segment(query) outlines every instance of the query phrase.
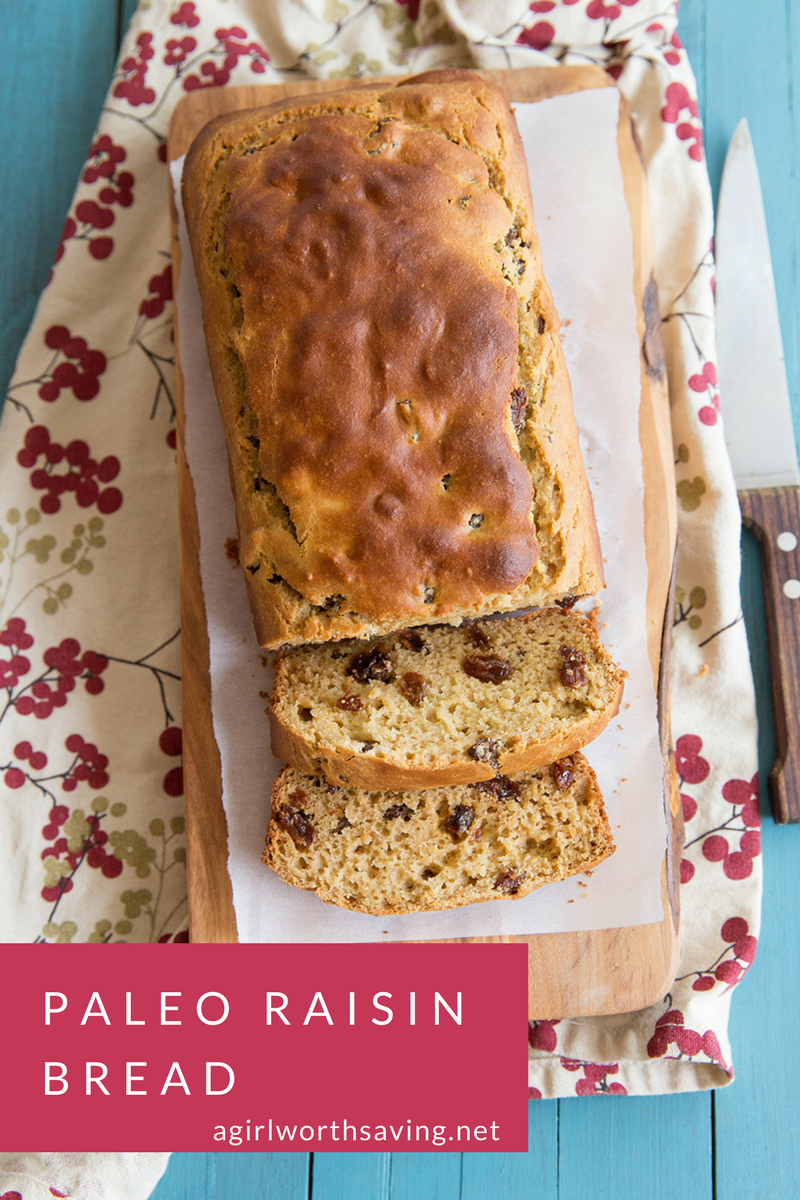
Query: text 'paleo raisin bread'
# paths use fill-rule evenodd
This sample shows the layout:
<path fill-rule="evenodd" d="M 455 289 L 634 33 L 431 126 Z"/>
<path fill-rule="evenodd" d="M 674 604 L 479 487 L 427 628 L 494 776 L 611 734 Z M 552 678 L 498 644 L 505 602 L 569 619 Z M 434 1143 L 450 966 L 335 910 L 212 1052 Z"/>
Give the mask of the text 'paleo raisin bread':
<path fill-rule="evenodd" d="M 336 787 L 287 767 L 276 780 L 263 860 L 294 887 L 315 891 L 327 903 L 374 915 L 440 910 L 486 900 L 524 896 L 540 886 L 595 867 L 615 849 L 595 774 L 580 754 L 530 773 L 515 774 L 468 786 L 431 788 L 423 792 L 376 792 Z"/>
<path fill-rule="evenodd" d="M 409 789 L 473 782 L 504 772 L 533 769 L 568 755 L 592 741 L 618 711 L 625 677 L 602 646 L 593 619 L 555 607 L 520 616 L 485 620 L 460 627 L 432 626 L 371 640 L 292 648 L 278 653 L 270 712 L 273 754 L 310 774 L 323 774 L 330 782 L 368 788 Z"/>
<path fill-rule="evenodd" d="M 523 149 L 512 112 L 503 94 L 473 71 L 434 71 L 396 85 L 368 84 L 338 92 L 302 96 L 216 119 L 200 132 L 187 157 L 183 178 L 184 204 L 201 298 L 209 357 L 226 436 L 243 565 L 259 642 L 266 646 L 324 641 L 547 604 L 571 594 L 595 594 L 604 584 L 592 501 L 580 453 L 556 310 L 542 270 Z"/>

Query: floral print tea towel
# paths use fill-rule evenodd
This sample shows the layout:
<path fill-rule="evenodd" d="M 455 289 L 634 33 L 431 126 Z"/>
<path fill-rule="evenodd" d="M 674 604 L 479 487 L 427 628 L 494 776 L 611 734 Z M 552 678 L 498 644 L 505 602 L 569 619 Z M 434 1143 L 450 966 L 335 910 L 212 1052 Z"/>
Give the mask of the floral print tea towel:
<path fill-rule="evenodd" d="M 345 79 L 450 66 L 491 68 L 597 62 L 620 84 L 635 112 L 650 179 L 659 285 L 671 392 L 680 537 L 672 678 L 673 723 L 686 826 L 682 871 L 683 955 L 673 992 L 648 1011 L 616 1017 L 538 1022 L 529 1031 L 530 1096 L 648 1093 L 722 1086 L 733 1077 L 726 1018 L 733 990 L 754 959 L 759 918 L 760 876 L 754 705 L 739 597 L 739 512 L 724 443 L 715 369 L 711 201 L 694 80 L 677 29 L 677 4 L 668 0 L 308 0 L 186 0 L 142 0 L 127 34 L 98 130 L 67 218 L 52 275 L 19 358 L 0 427 L 0 680 L 0 769 L 3 775 L 0 937 L 21 942 L 187 941 L 182 801 L 171 269 L 165 143 L 170 111 L 181 96 L 196 89 L 312 76 Z"/>

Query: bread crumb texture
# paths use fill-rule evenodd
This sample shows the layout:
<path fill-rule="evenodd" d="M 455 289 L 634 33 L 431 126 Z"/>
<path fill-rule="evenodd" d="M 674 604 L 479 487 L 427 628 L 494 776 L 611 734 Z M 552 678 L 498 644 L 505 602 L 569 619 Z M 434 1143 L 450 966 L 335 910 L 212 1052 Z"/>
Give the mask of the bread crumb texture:
<path fill-rule="evenodd" d="M 591 742 L 619 709 L 624 677 L 599 640 L 593 620 L 552 607 L 523 616 L 481 620 L 456 628 L 445 626 L 424 627 L 381 638 L 288 649 L 278 656 L 270 715 L 273 753 L 301 769 L 322 774 L 334 784 L 412 788 L 490 779 L 498 772 L 543 766 Z"/>
<path fill-rule="evenodd" d="M 314 891 L 325 902 L 356 911 L 384 915 L 447 909 L 481 901 L 522 897 L 541 886 L 598 866 L 615 848 L 594 772 L 579 753 L 558 764 L 477 784 L 405 793 L 338 788 L 319 778 L 286 767 L 275 783 L 263 861 L 294 887 Z"/>

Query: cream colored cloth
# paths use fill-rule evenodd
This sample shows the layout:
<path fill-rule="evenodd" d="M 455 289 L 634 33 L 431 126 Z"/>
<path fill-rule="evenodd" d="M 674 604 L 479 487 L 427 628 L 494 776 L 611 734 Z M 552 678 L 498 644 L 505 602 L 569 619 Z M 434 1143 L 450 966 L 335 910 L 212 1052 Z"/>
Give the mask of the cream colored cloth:
<path fill-rule="evenodd" d="M 63 1197 L 69 1200 L 143 1200 L 150 1195 L 166 1169 L 170 1155 L 162 1153 L 134 1153 L 12 1154 L 0 1152 L 0 1200 L 51 1200 L 55 1197 Z"/>
<path fill-rule="evenodd" d="M 161 941 L 187 938 L 182 807 L 172 321 L 165 139 L 170 111 L 181 95 L 196 88 L 311 76 L 339 78 L 449 66 L 501 67 L 596 62 L 616 77 L 635 110 L 651 185 L 658 274 L 672 399 L 680 537 L 672 686 L 674 731 L 687 824 L 682 894 L 684 948 L 678 979 L 670 995 L 650 1010 L 622 1017 L 540 1022 L 529 1031 L 531 1096 L 688 1090 L 723 1085 L 733 1076 L 726 1020 L 733 987 L 752 962 L 759 921 L 760 886 L 754 704 L 739 597 L 739 513 L 722 432 L 715 372 L 711 201 L 694 82 L 671 7 L 651 0 L 540 0 L 527 7 L 484 0 L 434 0 L 357 4 L 353 0 L 265 3 L 261 0 L 144 0 L 128 32 L 98 132 L 66 223 L 58 260 L 19 359 L 0 429 L 0 676 L 8 698 L 0 718 L 0 765 L 3 771 L 0 937 L 21 941 Z"/>

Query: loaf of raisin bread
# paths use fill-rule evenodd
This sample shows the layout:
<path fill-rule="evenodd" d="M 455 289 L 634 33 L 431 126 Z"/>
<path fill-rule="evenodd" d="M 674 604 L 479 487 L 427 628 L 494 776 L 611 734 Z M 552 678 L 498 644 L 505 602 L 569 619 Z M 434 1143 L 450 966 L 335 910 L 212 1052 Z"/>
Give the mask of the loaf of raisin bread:
<path fill-rule="evenodd" d="M 525 160 L 514 117 L 503 94 L 473 71 L 433 71 L 395 85 L 361 83 L 341 92 L 299 97 L 215 119 L 200 132 L 187 157 L 183 177 L 184 205 L 200 292 L 209 357 L 226 436 L 243 564 L 258 638 L 265 647 L 334 640 L 551 603 L 568 595 L 596 593 L 604 584 L 591 494 L 581 459 L 568 379 L 559 340 L 559 321 L 542 269 Z"/>
<path fill-rule="evenodd" d="M 522 616 L 480 620 L 457 628 L 447 625 L 418 628 L 379 638 L 291 648 L 278 653 L 270 712 L 273 754 L 308 774 L 323 774 L 329 782 L 363 788 L 412 789 L 489 780 L 496 774 L 537 768 L 574 752 L 594 739 L 619 709 L 624 676 L 603 647 L 592 619 L 554 606 Z"/>
<path fill-rule="evenodd" d="M 475 784 L 407 792 L 376 792 L 335 786 L 287 767 L 275 783 L 263 861 L 294 887 L 315 891 L 324 902 L 361 912 L 384 915 L 447 909 L 481 901 L 524 896 L 539 887 L 594 868 L 615 849 L 595 774 L 580 753 L 532 772 L 502 776 Z"/>

